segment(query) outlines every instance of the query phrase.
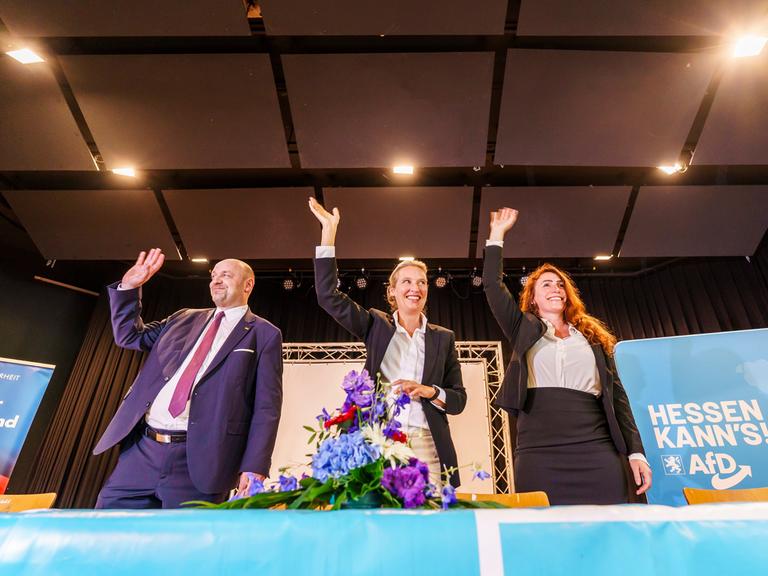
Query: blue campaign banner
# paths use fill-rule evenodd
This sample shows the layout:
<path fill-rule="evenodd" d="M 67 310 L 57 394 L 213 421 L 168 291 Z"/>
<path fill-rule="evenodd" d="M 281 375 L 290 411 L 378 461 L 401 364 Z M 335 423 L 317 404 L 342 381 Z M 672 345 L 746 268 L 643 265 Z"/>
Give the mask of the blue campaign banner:
<path fill-rule="evenodd" d="M 629 341 L 618 343 L 615 355 L 620 378 L 626 389 L 654 476 L 652 489 L 648 493 L 649 503 L 685 505 L 682 487 L 713 489 L 736 489 L 768 486 L 768 329 L 743 331 Z"/>
<path fill-rule="evenodd" d="M 55 366 L 2 358 L 0 358 L 0 494 L 4 493 L 9 479 L 27 435 L 38 407 L 53 373 Z"/>

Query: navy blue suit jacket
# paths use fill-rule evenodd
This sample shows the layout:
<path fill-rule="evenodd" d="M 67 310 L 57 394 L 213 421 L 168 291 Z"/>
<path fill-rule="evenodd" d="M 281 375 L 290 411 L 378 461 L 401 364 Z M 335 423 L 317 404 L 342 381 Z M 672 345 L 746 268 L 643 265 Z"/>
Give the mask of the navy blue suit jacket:
<path fill-rule="evenodd" d="M 235 487 L 239 472 L 247 471 L 268 475 L 279 422 L 282 400 L 282 338 L 278 328 L 248 310 L 218 351 L 193 391 L 188 424 L 187 455 L 190 477 L 197 489 L 206 493 L 220 493 Z M 140 289 L 117 291 L 117 283 L 109 286 L 113 330 L 117 345 L 126 349 L 149 351 L 146 361 L 119 408 L 94 450 L 94 455 L 103 452 L 127 438 L 143 417 L 161 389 L 182 364 L 213 314 L 214 309 L 183 309 L 161 321 L 144 324 L 141 318 Z"/>

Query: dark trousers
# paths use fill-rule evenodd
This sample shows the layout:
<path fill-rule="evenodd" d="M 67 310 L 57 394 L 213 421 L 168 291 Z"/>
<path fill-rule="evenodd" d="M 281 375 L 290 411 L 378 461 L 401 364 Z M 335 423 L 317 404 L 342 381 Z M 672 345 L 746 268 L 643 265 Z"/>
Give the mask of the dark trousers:
<path fill-rule="evenodd" d="M 227 499 L 227 493 L 215 494 L 202 493 L 193 484 L 188 471 L 186 452 L 186 442 L 179 442 L 164 444 L 144 436 L 137 436 L 135 440 L 121 452 L 118 462 L 113 472 L 101 490 L 97 499 L 96 508 L 103 509 L 115 509 L 180 508 L 183 502 L 201 500 L 218 503 Z"/>

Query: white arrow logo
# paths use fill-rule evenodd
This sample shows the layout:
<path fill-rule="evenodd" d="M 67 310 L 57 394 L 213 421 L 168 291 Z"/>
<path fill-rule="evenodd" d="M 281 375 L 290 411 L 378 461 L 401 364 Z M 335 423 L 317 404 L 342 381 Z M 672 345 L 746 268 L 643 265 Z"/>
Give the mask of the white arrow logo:
<path fill-rule="evenodd" d="M 722 479 L 718 473 L 712 477 L 711 484 L 714 489 L 721 490 L 729 489 L 737 485 L 748 476 L 752 476 L 751 466 L 747 465 L 741 465 L 739 471 L 730 477 Z"/>

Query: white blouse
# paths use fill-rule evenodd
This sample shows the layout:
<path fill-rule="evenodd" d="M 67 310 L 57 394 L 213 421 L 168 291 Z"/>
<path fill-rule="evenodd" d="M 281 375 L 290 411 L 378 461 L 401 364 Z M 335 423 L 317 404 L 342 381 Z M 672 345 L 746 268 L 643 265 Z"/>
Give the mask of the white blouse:
<path fill-rule="evenodd" d="M 542 319 L 548 329 L 526 354 L 528 370 L 528 388 L 558 387 L 578 390 L 592 394 L 597 397 L 601 394 L 601 386 L 594 354 L 589 343 L 583 334 L 570 324 L 568 325 L 569 335 L 566 339 L 555 336 L 555 326 L 546 319 Z"/>

